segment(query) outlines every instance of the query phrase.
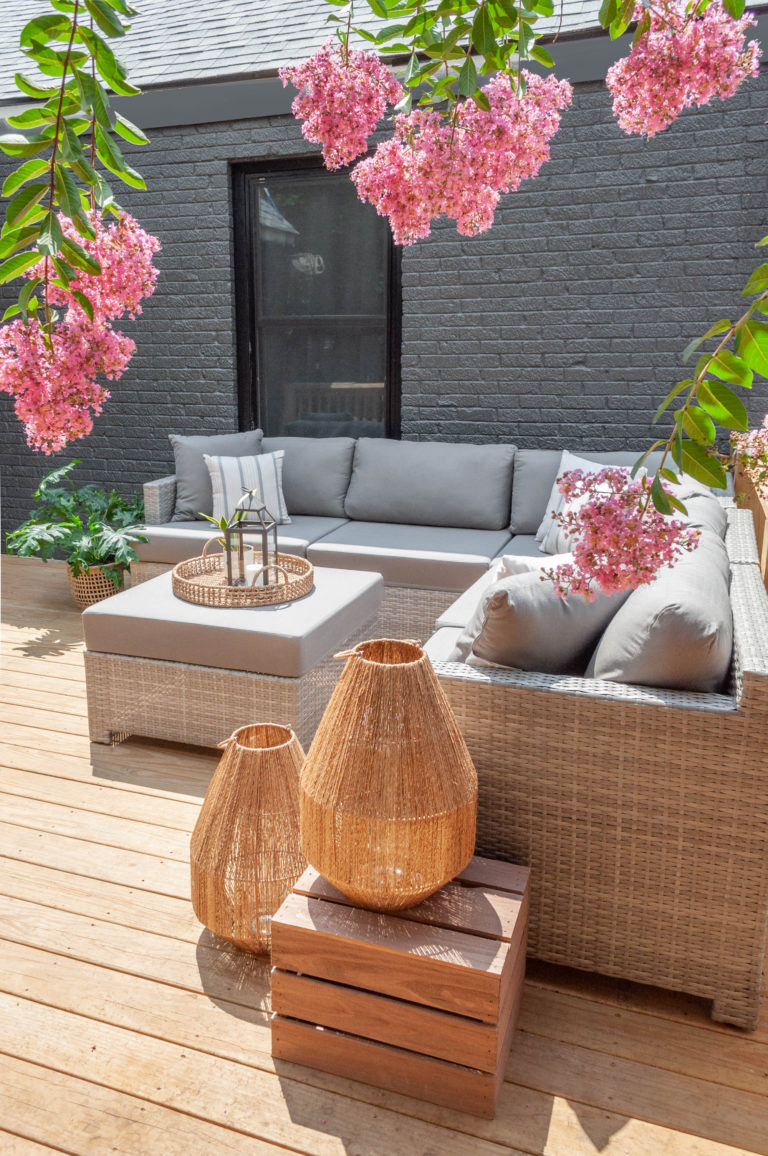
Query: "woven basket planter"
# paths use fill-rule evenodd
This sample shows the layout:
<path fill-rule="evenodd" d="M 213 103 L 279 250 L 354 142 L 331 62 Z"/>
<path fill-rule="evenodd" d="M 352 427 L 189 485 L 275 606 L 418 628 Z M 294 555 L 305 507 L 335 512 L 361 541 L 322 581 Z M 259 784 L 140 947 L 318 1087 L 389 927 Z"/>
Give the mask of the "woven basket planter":
<path fill-rule="evenodd" d="M 393 911 L 409 907 L 435 892 L 466 866 L 474 851 L 478 777 L 447 700 L 424 651 L 414 642 L 376 640 L 362 643 L 340 657 L 349 658 L 311 746 L 301 777 L 301 832 L 303 852 L 312 866 L 361 907 Z"/>
<path fill-rule="evenodd" d="M 101 601 L 119 592 L 124 583 L 124 572 L 121 573 L 120 587 L 116 587 L 101 567 L 91 567 L 88 572 L 83 572 L 77 576 L 73 574 L 71 568 L 68 569 L 70 589 L 75 602 L 82 609 Z"/>
<path fill-rule="evenodd" d="M 304 759 L 303 749 L 291 728 L 272 724 L 255 724 L 240 728 L 221 746 L 225 752 L 216 769 L 190 840 L 192 906 L 198 919 L 213 932 L 242 948 L 259 953 L 270 951 L 271 918 L 307 866 L 300 848 L 299 821 L 299 776 Z"/>

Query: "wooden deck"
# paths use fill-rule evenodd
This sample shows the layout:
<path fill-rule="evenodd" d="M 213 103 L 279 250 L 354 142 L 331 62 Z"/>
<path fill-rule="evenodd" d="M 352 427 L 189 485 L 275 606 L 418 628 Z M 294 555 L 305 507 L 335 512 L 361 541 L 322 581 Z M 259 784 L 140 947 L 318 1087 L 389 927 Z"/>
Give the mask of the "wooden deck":
<path fill-rule="evenodd" d="M 88 744 L 80 624 L 61 566 L 3 558 L 0 736 L 0 1155 L 19 1156 L 49 1152 L 183 1156 L 221 1152 L 273 1156 L 279 1151 L 335 1156 L 594 1156 L 727 1156 L 747 1152 L 768 1153 L 768 1014 L 756 1034 L 713 1025 L 702 1001 L 532 963 L 497 1120 L 489 1123 L 288 1064 L 275 1066 L 270 1059 L 268 964 L 218 942 L 197 924 L 188 900 L 188 840 L 217 755 L 133 739 L 112 749 Z"/>

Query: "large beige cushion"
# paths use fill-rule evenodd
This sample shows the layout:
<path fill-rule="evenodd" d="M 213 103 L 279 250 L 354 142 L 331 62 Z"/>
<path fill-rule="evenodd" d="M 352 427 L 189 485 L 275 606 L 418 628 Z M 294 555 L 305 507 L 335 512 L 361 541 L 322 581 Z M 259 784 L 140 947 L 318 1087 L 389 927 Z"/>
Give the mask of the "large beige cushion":
<path fill-rule="evenodd" d="M 508 526 L 513 463 L 515 450 L 512 445 L 476 445 L 467 443 L 414 442 L 360 437 L 356 446 L 351 480 L 345 503 L 347 517 L 358 520 L 499 531 Z"/>
<path fill-rule="evenodd" d="M 381 578 L 375 574 L 316 569 L 313 590 L 303 598 L 283 605 L 249 609 L 217 609 L 198 606 L 173 596 L 170 573 L 148 581 L 88 608 L 83 615 L 85 641 L 88 651 L 122 655 L 286 677 L 300 677 L 317 665 L 376 614 L 384 592 Z"/>
<path fill-rule="evenodd" d="M 344 503 L 351 476 L 355 439 L 347 437 L 314 438 L 310 437 L 268 437 L 263 440 L 264 453 L 284 450 L 282 484 L 289 514 L 345 518 Z"/>
<path fill-rule="evenodd" d="M 208 522 L 188 521 L 145 526 L 144 531 L 149 541 L 135 545 L 140 561 L 174 565 L 182 560 L 202 554 L 206 542 L 217 535 L 216 528 Z M 281 551 L 305 557 L 308 544 L 347 524 L 345 519 L 337 518 L 294 516 L 289 525 L 277 527 L 278 546 Z M 208 552 L 219 552 L 221 548 L 215 541 Z"/>
<path fill-rule="evenodd" d="M 672 567 L 660 571 L 654 582 L 634 591 L 610 623 L 598 644 L 587 670 L 587 676 L 637 685 L 705 692 L 720 691 L 727 675 L 731 659 L 733 640 L 732 614 L 729 595 L 729 561 L 724 543 L 715 532 L 704 529 L 697 550 L 685 555 Z"/>
<path fill-rule="evenodd" d="M 507 531 L 488 531 L 424 526 L 352 521 L 308 547 L 307 556 L 314 564 L 380 572 L 387 584 L 439 590 L 462 591 L 487 570 L 491 559 L 503 549 L 509 538 Z"/>
<path fill-rule="evenodd" d="M 557 596 L 551 581 L 542 580 L 539 569 L 497 581 L 484 592 L 472 618 L 459 637 L 449 661 L 471 661 L 478 659 L 498 665 L 553 674 L 582 674 L 596 641 L 624 600 L 625 595 L 599 595 L 592 603 L 575 594 L 564 600 Z"/>
<path fill-rule="evenodd" d="M 239 433 L 217 434 L 209 436 L 185 436 L 173 434 L 169 435 L 175 458 L 176 491 L 174 521 L 184 521 L 198 519 L 213 512 L 213 499 L 210 478 L 204 459 L 204 454 L 230 456 L 254 455 L 261 453 L 262 431 L 258 429 Z"/>

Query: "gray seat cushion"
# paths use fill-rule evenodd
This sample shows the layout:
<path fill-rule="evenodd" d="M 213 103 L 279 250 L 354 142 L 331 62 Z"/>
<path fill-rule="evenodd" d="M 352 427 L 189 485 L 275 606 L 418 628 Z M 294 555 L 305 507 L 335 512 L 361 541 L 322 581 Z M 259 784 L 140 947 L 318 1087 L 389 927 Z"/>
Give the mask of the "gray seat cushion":
<path fill-rule="evenodd" d="M 597 646 L 587 671 L 587 676 L 637 685 L 705 692 L 720 691 L 727 675 L 731 659 L 733 640 L 732 614 L 729 596 L 729 561 L 724 543 L 716 533 L 704 529 L 697 550 L 686 555 L 672 567 L 661 571 L 654 582 L 633 592 L 608 626 Z"/>
<path fill-rule="evenodd" d="M 147 543 L 137 543 L 136 550 L 140 561 L 174 565 L 181 561 L 201 554 L 206 542 L 217 534 L 216 528 L 208 522 L 188 521 L 146 526 L 144 531 L 148 537 Z M 278 527 L 278 546 L 281 551 L 305 557 L 309 543 L 318 540 L 328 533 L 345 525 L 347 520 L 339 518 L 295 516 L 289 525 Z M 208 552 L 219 552 L 221 548 L 215 541 Z"/>
<path fill-rule="evenodd" d="M 282 486 L 289 514 L 345 518 L 344 503 L 351 477 L 355 440 L 349 437 L 268 437 L 263 440 L 264 453 L 284 450 Z"/>
<path fill-rule="evenodd" d="M 508 527 L 513 464 L 515 449 L 510 445 L 475 445 L 466 443 L 414 442 L 360 438 L 356 445 L 352 475 L 345 503 L 345 512 L 349 518 L 364 521 L 488 530 L 500 530 Z"/>
<path fill-rule="evenodd" d="M 314 564 L 380 572 L 387 584 L 439 590 L 462 591 L 487 570 L 491 558 L 502 551 L 509 539 L 507 531 L 490 531 L 356 521 L 352 521 L 308 547 L 307 556 Z"/>
<path fill-rule="evenodd" d="M 548 500 L 558 474 L 558 470 L 563 450 L 518 449 L 515 456 L 511 509 L 510 529 L 516 534 L 536 534 L 546 512 Z M 581 457 L 607 465 L 632 466 L 644 451 L 644 447 L 635 451 L 597 452 L 577 449 L 572 451 Z M 648 456 L 648 470 L 655 470 L 661 458 L 660 451 Z"/>
<path fill-rule="evenodd" d="M 523 557 L 540 558 L 542 557 L 538 542 L 533 534 L 516 534 L 503 550 L 503 554 Z"/>
<path fill-rule="evenodd" d="M 478 659 L 497 665 L 552 674 L 582 674 L 600 634 L 625 600 L 625 595 L 599 596 L 591 603 L 576 594 L 565 600 L 558 597 L 551 581 L 543 581 L 538 570 L 501 580 L 489 586 L 483 594 L 471 620 L 461 633 L 448 660 L 464 662 Z"/>
<path fill-rule="evenodd" d="M 173 596 L 170 573 L 160 576 L 92 606 L 83 615 L 84 640 L 89 651 L 294 678 L 306 674 L 374 616 L 379 608 L 384 587 L 378 575 L 329 570 L 316 570 L 313 590 L 305 597 L 286 604 L 250 609 L 220 609 L 198 606 Z"/>
<path fill-rule="evenodd" d="M 176 498 L 173 521 L 202 520 L 201 515 L 213 513 L 213 500 L 210 476 L 202 455 L 230 457 L 251 456 L 261 454 L 262 431 L 258 429 L 239 433 L 196 436 L 169 435 L 174 454 L 176 481 Z"/>
<path fill-rule="evenodd" d="M 473 617 L 480 601 L 488 588 L 497 581 L 496 565 L 492 564 L 489 569 L 472 583 L 438 618 L 435 623 L 435 630 L 440 631 L 446 628 L 465 628 Z"/>
<path fill-rule="evenodd" d="M 424 645 L 425 652 L 432 663 L 452 661 L 451 656 L 455 649 L 458 638 L 461 633 L 460 629 L 456 627 L 439 628 Z"/>

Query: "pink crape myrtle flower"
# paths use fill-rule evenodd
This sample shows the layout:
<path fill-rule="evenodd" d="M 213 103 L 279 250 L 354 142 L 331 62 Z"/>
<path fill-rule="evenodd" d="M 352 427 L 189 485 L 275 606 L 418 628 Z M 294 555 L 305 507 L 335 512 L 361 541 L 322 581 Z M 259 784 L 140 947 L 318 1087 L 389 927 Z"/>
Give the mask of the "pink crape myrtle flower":
<path fill-rule="evenodd" d="M 101 274 L 89 274 L 78 270 L 67 291 L 50 285 L 49 304 L 67 310 L 54 324 L 47 343 L 42 323 L 31 315 L 28 324 L 19 318 L 0 327 L 0 391 L 12 395 L 16 414 L 23 423 L 28 446 L 46 454 L 55 453 L 72 440 L 88 434 L 110 393 L 96 378 L 100 375 L 115 381 L 123 374 L 136 348 L 133 341 L 112 327 L 111 322 L 127 314 L 132 317 L 141 312 L 140 300 L 153 293 L 158 273 L 151 260 L 161 243 L 143 230 L 128 213 L 107 224 L 95 213 L 89 216 L 96 233 L 95 240 L 82 237 L 67 218 L 59 217 L 63 231 L 101 262 Z M 94 306 L 91 320 L 72 292 L 78 290 L 84 292 Z M 43 259 L 26 273 L 26 277 L 43 276 L 45 263 Z"/>
<path fill-rule="evenodd" d="M 763 419 L 761 427 L 741 433 L 733 433 L 732 438 L 732 446 L 735 458 L 747 472 L 761 498 L 768 501 L 768 414 Z"/>
<path fill-rule="evenodd" d="M 522 180 L 536 176 L 542 164 L 549 158 L 549 141 L 560 125 L 560 111 L 573 99 L 570 83 L 551 77 L 544 79 L 525 72 L 527 91 L 519 98 L 508 76 L 497 75 L 483 88 L 491 106 L 487 111 L 468 100 L 459 107 L 455 125 L 433 110 L 418 110 L 394 118 L 394 136 L 378 145 L 375 153 L 359 162 L 350 174 L 361 200 L 371 202 L 380 214 L 389 218 L 395 242 L 406 246 L 429 235 L 432 221 L 443 215 L 456 220 L 458 232 L 470 236 L 489 230 L 500 195 L 517 189 Z"/>
<path fill-rule="evenodd" d="M 745 79 L 759 74 L 760 46 L 755 40 L 744 44 L 747 27 L 756 23 L 753 13 L 746 12 L 737 20 L 726 13 L 720 0 L 713 0 L 703 12 L 692 18 L 682 0 L 655 0 L 648 10 L 650 26 L 633 46 L 628 56 L 620 60 L 607 71 L 606 82 L 613 96 L 613 110 L 621 128 L 628 134 L 640 134 L 650 137 L 669 126 L 687 106 L 708 104 L 716 95 L 722 100 L 733 95 Z M 639 1 L 633 14 L 636 21 L 643 19 L 646 10 Z"/>
<path fill-rule="evenodd" d="M 284 87 L 290 84 L 300 91 L 292 105 L 293 116 L 303 121 L 302 134 L 308 141 L 322 145 L 324 162 L 328 169 L 335 169 L 350 163 L 367 150 L 369 137 L 385 114 L 388 105 L 396 105 L 405 93 L 393 75 L 374 53 L 364 50 L 346 50 L 342 45 L 329 40 L 312 56 L 298 65 L 279 69 L 279 75 Z"/>
<path fill-rule="evenodd" d="M 572 539 L 574 560 L 542 572 L 554 582 L 556 592 L 562 599 L 577 593 L 592 602 L 600 591 L 608 595 L 630 590 L 653 581 L 661 568 L 670 566 L 686 551 L 692 551 L 698 545 L 699 531 L 658 511 L 649 500 L 648 483 L 646 478 L 632 479 L 628 471 L 613 467 L 607 467 L 594 474 L 587 474 L 578 469 L 566 472 L 558 481 L 559 489 L 570 505 L 554 516 L 567 536 Z"/>

